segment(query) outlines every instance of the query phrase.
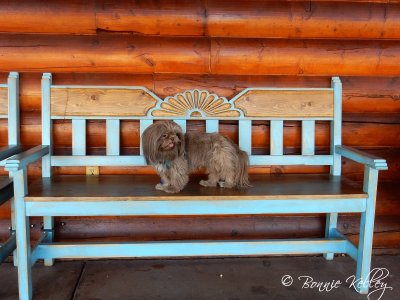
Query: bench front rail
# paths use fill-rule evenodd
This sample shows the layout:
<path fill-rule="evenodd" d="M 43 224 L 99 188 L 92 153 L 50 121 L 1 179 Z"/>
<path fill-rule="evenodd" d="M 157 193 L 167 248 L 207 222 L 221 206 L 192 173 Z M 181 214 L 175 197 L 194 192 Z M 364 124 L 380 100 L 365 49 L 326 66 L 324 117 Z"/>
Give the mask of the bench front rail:
<path fill-rule="evenodd" d="M 290 254 L 323 253 L 326 259 L 332 259 L 334 253 L 346 253 L 357 261 L 356 275 L 362 284 L 358 287 L 360 293 L 368 292 L 368 275 L 370 266 L 378 171 L 387 169 L 386 161 L 341 145 L 341 84 L 339 78 L 332 78 L 332 88 L 312 89 L 287 89 L 265 88 L 246 89 L 230 100 L 205 91 L 193 90 L 162 99 L 143 87 L 53 86 L 50 74 L 44 74 L 42 81 L 43 106 L 43 145 L 9 159 L 6 164 L 14 179 L 17 226 L 17 233 L 20 299 L 31 299 L 31 266 L 41 258 L 50 266 L 55 258 L 153 257 Z M 200 191 L 194 185 L 174 196 L 153 191 L 155 182 L 150 185 L 139 176 L 124 176 L 116 181 L 112 176 L 100 175 L 94 179 L 83 176 L 51 176 L 51 166 L 145 166 L 142 150 L 136 155 L 120 155 L 120 119 L 139 120 L 141 133 L 156 119 L 174 119 L 185 131 L 188 118 L 205 120 L 207 132 L 219 132 L 219 120 L 237 120 L 239 125 L 239 146 L 249 154 L 250 165 L 329 165 L 332 175 L 309 176 L 306 190 L 297 177 L 255 177 L 254 187 L 245 192 L 233 193 L 226 191 L 216 193 Z M 327 213 L 325 238 L 315 239 L 200 241 L 132 242 L 120 243 L 53 243 L 53 216 L 175 215 L 268 214 L 288 214 L 301 213 Z M 52 156 L 51 128 L 53 119 L 72 119 L 72 156 Z M 107 155 L 97 156 L 86 155 L 86 123 L 87 119 L 106 119 Z M 283 150 L 283 124 L 284 120 L 298 120 L 302 122 L 302 155 L 284 155 Z M 252 153 L 251 129 L 253 120 L 268 120 L 270 124 L 270 155 L 256 155 Z M 338 213 L 361 212 L 360 242 L 357 247 L 336 229 Z M 360 188 L 340 177 L 341 155 L 365 165 L 364 185 Z M 317 120 L 331 121 L 331 152 L 326 155 L 315 155 L 315 124 Z M 44 216 L 43 235 L 31 251 L 29 241 L 29 216 Z M 42 158 L 43 180 L 32 182 L 28 191 L 26 165 Z M 318 189 L 320 182 L 328 187 Z M 282 183 L 288 192 L 282 192 Z M 105 185 L 110 191 L 102 190 Z"/>

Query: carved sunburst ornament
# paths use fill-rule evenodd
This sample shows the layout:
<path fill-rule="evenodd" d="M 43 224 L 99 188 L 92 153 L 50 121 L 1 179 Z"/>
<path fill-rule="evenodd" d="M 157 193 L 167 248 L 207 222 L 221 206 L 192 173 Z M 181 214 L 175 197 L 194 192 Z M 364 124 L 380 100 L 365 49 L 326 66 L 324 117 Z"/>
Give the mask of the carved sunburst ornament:
<path fill-rule="evenodd" d="M 208 91 L 195 89 L 183 92 L 170 97 L 166 97 L 159 107 L 152 112 L 152 115 L 156 117 L 234 117 L 240 117 L 240 111 L 234 108 L 230 102 L 225 97 L 221 97 L 215 94 L 210 94 Z"/>

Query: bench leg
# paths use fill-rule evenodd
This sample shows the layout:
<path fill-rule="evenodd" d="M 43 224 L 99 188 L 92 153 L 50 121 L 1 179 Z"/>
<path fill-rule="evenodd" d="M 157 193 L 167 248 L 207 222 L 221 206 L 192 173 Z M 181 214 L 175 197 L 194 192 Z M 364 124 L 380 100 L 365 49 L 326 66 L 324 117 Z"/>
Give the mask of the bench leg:
<path fill-rule="evenodd" d="M 11 212 L 11 228 L 14 232 L 16 230 L 15 213 L 15 199 L 14 197 L 10 200 Z M 17 251 L 16 248 L 13 252 L 13 263 L 16 268 L 18 265 L 17 255 Z"/>
<path fill-rule="evenodd" d="M 24 184 L 26 174 L 23 170 L 15 171 L 14 182 L 15 208 L 16 241 L 17 239 L 17 254 L 19 293 L 19 299 L 24 300 L 28 300 L 32 298 L 32 290 L 31 267 L 30 231 L 29 217 L 26 216 L 25 203 L 24 198 L 26 191 Z"/>
<path fill-rule="evenodd" d="M 329 238 L 331 234 L 331 230 L 336 228 L 337 226 L 337 222 L 338 214 L 336 213 L 328 213 L 327 215 L 326 213 L 326 218 L 325 237 L 328 238 Z M 326 260 L 333 260 L 334 254 L 335 253 L 324 253 L 323 255 Z"/>
<path fill-rule="evenodd" d="M 369 276 L 371 264 L 372 249 L 374 226 L 376 195 L 378 176 L 378 170 L 367 167 L 366 166 L 364 176 L 364 191 L 368 193 L 366 211 L 361 214 L 360 229 L 360 233 L 358 247 L 357 265 L 355 287 L 360 294 L 368 294 L 369 284 Z"/>
<path fill-rule="evenodd" d="M 54 217 L 50 216 L 47 216 L 43 218 L 43 227 L 45 231 L 46 229 L 48 233 L 45 242 L 47 243 L 51 243 L 53 242 L 53 238 L 54 232 L 53 234 L 54 224 Z M 47 266 L 52 266 L 54 263 L 54 259 L 44 259 L 44 265 Z"/>

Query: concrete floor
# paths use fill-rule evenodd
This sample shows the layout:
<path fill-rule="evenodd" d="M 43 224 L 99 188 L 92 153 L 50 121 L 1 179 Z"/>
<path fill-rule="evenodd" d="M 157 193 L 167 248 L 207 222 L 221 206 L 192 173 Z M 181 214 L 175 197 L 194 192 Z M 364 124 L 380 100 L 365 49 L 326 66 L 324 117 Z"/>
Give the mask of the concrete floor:
<path fill-rule="evenodd" d="M 335 257 L 334 261 L 326 261 L 321 257 L 265 257 L 259 258 L 180 259 L 114 260 L 65 261 L 56 263 L 53 267 L 45 267 L 38 263 L 33 270 L 34 299 L 74 299 L 78 300 L 117 299 L 263 299 L 368 299 L 366 295 L 358 295 L 345 280 L 355 273 L 355 263 L 349 257 Z M 373 261 L 373 268 L 386 268 L 390 273 L 371 289 L 370 300 L 379 299 L 385 300 L 400 299 L 400 256 L 374 256 Z M 0 267 L 0 300 L 17 299 L 17 272 L 11 263 L 3 263 Z M 341 281 L 337 288 L 328 291 L 306 288 L 304 284 L 306 279 L 298 276 L 311 276 L 315 282 L 324 282 Z M 293 283 L 287 287 L 283 286 L 281 281 L 284 274 L 293 277 Z M 378 290 L 386 284 L 386 290 Z M 385 274 L 376 273 L 375 278 Z M 285 279 L 289 284 L 290 280 L 286 275 Z"/>

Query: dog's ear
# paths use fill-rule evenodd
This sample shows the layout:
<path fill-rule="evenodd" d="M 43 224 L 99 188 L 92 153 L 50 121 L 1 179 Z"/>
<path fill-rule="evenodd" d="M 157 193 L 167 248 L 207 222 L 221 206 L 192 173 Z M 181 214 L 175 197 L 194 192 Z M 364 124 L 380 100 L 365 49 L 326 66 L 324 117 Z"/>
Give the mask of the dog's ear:
<path fill-rule="evenodd" d="M 155 133 L 157 132 L 158 126 L 156 125 L 151 125 L 144 131 L 142 135 L 142 139 L 143 153 L 147 164 L 151 164 L 155 162 L 156 162 L 157 158 L 157 136 Z"/>
<path fill-rule="evenodd" d="M 180 131 L 176 133 L 176 134 L 180 141 L 178 144 L 178 155 L 180 156 L 184 155 L 185 151 L 185 134 L 184 136 L 183 132 Z"/>

